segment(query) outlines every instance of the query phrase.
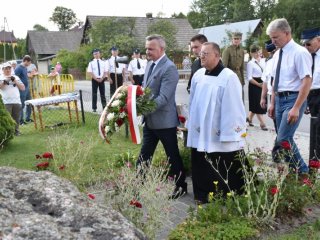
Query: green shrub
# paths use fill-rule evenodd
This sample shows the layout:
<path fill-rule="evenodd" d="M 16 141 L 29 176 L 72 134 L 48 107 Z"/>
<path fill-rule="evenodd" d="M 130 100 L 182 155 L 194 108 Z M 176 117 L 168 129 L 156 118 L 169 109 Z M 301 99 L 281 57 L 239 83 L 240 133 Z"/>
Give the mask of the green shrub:
<path fill-rule="evenodd" d="M 0 147 L 4 146 L 6 144 L 13 138 L 15 130 L 15 122 L 12 118 L 10 114 L 6 109 L 4 104 L 3 103 L 1 95 L 0 96 Z"/>

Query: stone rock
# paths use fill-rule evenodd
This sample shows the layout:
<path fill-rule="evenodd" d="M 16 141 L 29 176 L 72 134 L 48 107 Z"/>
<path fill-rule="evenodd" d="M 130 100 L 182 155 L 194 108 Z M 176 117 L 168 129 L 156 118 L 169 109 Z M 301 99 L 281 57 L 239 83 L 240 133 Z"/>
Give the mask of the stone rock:
<path fill-rule="evenodd" d="M 6 240 L 13 239 L 17 240 L 24 239 L 54 240 L 63 239 L 99 240 L 118 239 L 146 239 L 143 233 L 139 230 L 135 228 L 133 224 L 120 214 L 111 208 L 98 204 L 83 193 L 79 192 L 77 188 L 68 181 L 58 177 L 52 173 L 47 171 L 34 172 L 7 167 L 0 167 L 0 239 Z"/>

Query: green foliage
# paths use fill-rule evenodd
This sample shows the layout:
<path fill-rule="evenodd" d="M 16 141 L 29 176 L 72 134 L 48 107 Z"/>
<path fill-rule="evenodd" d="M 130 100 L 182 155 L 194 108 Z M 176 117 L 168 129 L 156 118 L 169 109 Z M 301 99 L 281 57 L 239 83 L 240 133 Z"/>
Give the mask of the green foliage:
<path fill-rule="evenodd" d="M 3 103 L 1 93 L 0 96 L 0 149 L 3 145 L 4 146 L 13 138 L 15 131 L 15 122 L 12 118 L 8 111 L 6 109 L 4 104 Z"/>
<path fill-rule="evenodd" d="M 181 11 L 178 15 L 177 13 L 172 14 L 172 16 L 170 17 L 174 18 L 183 19 L 187 18 L 186 14 L 185 16 Z"/>
<path fill-rule="evenodd" d="M 57 6 L 54 10 L 53 14 L 52 15 L 49 19 L 51 21 L 55 23 L 58 27 L 60 31 L 65 31 L 71 28 L 77 21 L 76 14 L 72 11 L 74 10 L 70 9 L 60 6 Z"/>
<path fill-rule="evenodd" d="M 177 47 L 177 43 L 176 36 L 177 30 L 175 26 L 170 22 L 165 20 L 160 20 L 152 24 L 148 27 L 147 33 L 148 35 L 155 34 L 159 34 L 163 36 L 165 38 L 167 47 L 166 48 L 167 51 L 174 51 Z"/>
<path fill-rule="evenodd" d="M 33 27 L 33 30 L 38 31 L 47 31 L 49 30 L 45 27 L 39 24 L 35 24 Z"/>

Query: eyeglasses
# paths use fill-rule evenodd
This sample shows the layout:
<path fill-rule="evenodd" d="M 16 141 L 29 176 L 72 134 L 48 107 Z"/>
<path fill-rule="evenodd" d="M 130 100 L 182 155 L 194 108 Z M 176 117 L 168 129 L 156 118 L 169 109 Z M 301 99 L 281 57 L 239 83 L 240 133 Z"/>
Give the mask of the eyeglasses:
<path fill-rule="evenodd" d="M 212 53 L 209 52 L 200 52 L 199 55 L 201 57 L 206 57 L 210 54 Z"/>
<path fill-rule="evenodd" d="M 235 40 L 240 40 L 242 38 L 232 38 Z"/>

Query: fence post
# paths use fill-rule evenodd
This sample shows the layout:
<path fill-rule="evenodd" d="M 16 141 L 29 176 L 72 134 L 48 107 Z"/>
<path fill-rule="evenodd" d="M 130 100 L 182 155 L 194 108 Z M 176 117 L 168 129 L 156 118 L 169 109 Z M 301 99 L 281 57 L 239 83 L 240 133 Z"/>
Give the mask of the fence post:
<path fill-rule="evenodd" d="M 316 159 L 320 158 L 320 122 L 318 118 L 319 117 L 311 117 L 310 122 L 310 146 L 309 159 Z"/>
<path fill-rule="evenodd" d="M 83 124 L 85 124 L 85 117 L 83 104 L 82 91 L 83 90 L 79 90 L 80 100 L 81 111 L 82 119 Z"/>

